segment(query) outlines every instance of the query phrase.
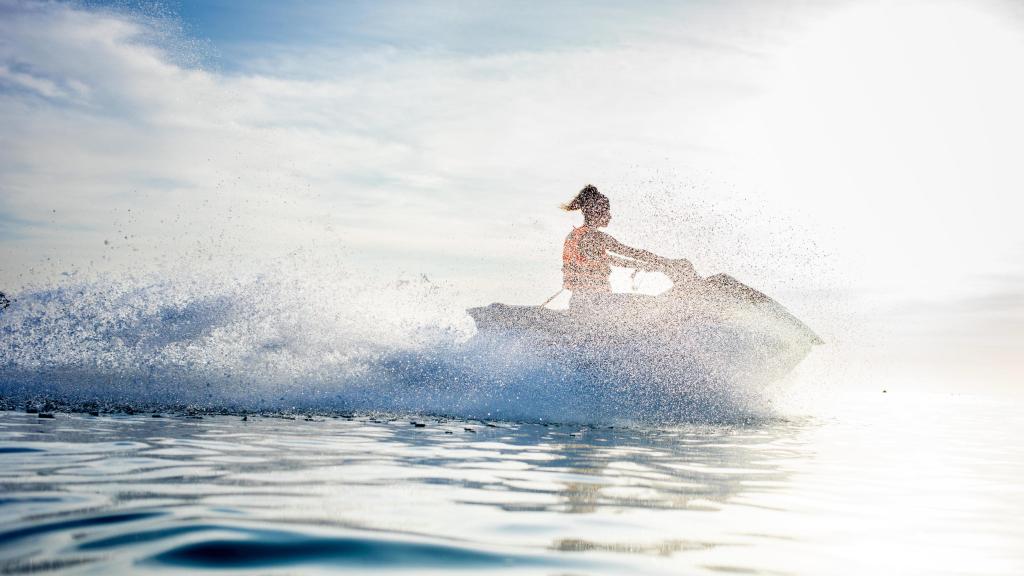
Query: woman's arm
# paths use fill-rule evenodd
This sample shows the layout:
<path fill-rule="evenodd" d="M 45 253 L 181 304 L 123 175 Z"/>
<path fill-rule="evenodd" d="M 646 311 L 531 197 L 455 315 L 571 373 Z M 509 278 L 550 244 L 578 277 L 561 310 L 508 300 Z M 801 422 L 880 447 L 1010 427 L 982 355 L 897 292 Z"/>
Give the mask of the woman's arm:
<path fill-rule="evenodd" d="M 626 268 L 638 268 L 638 261 L 625 258 L 611 254 L 608 254 L 608 263 L 613 266 L 621 267 Z"/>
<path fill-rule="evenodd" d="M 649 251 L 630 247 L 619 242 L 609 235 L 603 232 L 598 231 L 588 236 L 593 236 L 595 242 L 601 249 L 642 262 L 653 264 L 663 265 L 666 259 Z M 633 264 L 626 264 L 627 267 L 635 265 Z"/>

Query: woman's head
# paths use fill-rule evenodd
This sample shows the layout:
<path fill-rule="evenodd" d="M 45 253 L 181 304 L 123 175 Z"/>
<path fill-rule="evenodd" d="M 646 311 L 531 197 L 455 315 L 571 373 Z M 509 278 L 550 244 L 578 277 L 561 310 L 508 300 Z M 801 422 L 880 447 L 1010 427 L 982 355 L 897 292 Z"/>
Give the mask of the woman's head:
<path fill-rule="evenodd" d="M 563 209 L 569 211 L 580 210 L 583 212 L 585 223 L 588 225 L 598 227 L 606 226 L 610 222 L 611 216 L 609 199 L 598 190 L 595 186 L 588 184 L 568 203 L 563 205 Z"/>

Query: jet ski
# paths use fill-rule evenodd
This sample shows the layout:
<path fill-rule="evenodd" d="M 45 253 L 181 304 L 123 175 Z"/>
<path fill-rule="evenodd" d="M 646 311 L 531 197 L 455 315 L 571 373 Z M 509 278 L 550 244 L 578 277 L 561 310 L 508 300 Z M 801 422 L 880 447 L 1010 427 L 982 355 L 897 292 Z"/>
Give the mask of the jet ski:
<path fill-rule="evenodd" d="M 680 378 L 757 381 L 767 383 L 789 373 L 822 339 L 777 301 L 723 273 L 705 278 L 698 276 L 687 260 L 675 260 L 662 271 L 673 281 L 673 287 L 660 295 L 610 294 L 572 301 L 568 310 L 555 310 L 537 306 L 520 306 L 497 303 L 467 310 L 478 330 L 475 339 L 515 341 L 515 350 L 525 346 L 540 355 L 615 374 L 671 382 Z"/>

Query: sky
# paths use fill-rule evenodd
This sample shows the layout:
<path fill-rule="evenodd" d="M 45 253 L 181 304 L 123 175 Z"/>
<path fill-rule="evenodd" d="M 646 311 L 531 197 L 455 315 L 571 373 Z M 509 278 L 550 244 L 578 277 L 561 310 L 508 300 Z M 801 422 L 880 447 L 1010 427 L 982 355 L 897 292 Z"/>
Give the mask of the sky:
<path fill-rule="evenodd" d="M 582 184 L 594 183 L 612 198 L 614 219 L 608 231 L 621 240 L 672 257 L 688 257 L 705 274 L 725 271 L 775 296 L 834 343 L 859 342 L 867 357 L 895 375 L 1019 386 L 1024 369 L 1024 236 L 1017 221 L 1022 211 L 1024 123 L 1024 7 L 1004 0 L 860 1 L 520 2 L 32 2 L 0 0 L 0 290 L 11 293 L 96 277 L 126 277 L 189 266 L 224 271 L 268 269 L 300 252 L 313 261 L 384 279 L 425 275 L 449 289 L 468 306 L 493 301 L 540 303 L 560 287 L 560 242 L 580 217 L 557 210 Z M 640 290 L 664 285 L 654 276 Z"/>

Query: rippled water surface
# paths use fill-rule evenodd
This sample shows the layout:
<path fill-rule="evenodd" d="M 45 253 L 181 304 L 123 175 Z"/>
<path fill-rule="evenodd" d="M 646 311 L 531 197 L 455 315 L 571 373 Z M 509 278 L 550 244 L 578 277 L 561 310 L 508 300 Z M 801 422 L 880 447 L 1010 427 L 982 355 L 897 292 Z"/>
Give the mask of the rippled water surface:
<path fill-rule="evenodd" d="M 94 574 L 233 570 L 246 573 L 374 572 L 553 574 L 1024 574 L 1024 466 L 1017 417 L 1011 406 L 948 397 L 925 404 L 889 395 L 831 417 L 783 419 L 755 424 L 636 429 L 407 418 L 303 418 L 216 416 L 202 418 L 57 414 L 53 420 L 16 412 L 0 412 L 0 571 L 13 574 L 36 571 Z"/>

